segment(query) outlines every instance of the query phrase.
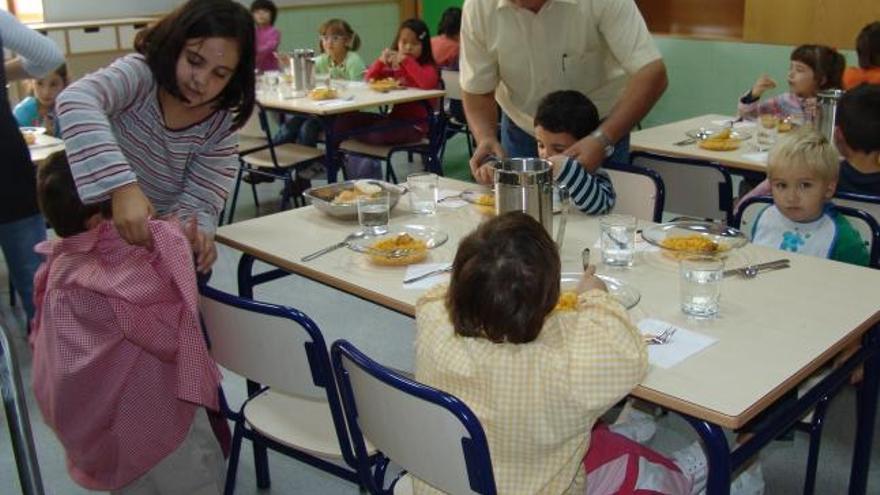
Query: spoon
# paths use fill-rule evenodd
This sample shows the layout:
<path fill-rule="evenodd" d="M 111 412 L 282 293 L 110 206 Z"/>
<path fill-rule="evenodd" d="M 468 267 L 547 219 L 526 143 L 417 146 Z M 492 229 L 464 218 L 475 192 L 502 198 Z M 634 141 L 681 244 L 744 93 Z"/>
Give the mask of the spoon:
<path fill-rule="evenodd" d="M 335 250 L 347 245 L 351 241 L 365 236 L 365 231 L 358 231 L 348 235 L 344 240 L 315 252 L 301 258 L 301 262 L 307 262 Z"/>

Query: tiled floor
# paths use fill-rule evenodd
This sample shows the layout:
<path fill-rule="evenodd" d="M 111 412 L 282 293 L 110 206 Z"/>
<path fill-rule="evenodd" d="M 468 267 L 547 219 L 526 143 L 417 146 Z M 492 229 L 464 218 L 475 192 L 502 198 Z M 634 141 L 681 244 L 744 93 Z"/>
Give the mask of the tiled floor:
<path fill-rule="evenodd" d="M 379 361 L 400 369 L 412 369 L 412 345 L 414 330 L 412 320 L 348 295 L 295 276 L 290 276 L 258 288 L 255 295 L 258 299 L 294 306 L 310 315 L 320 326 L 328 343 L 340 338 L 349 339 Z M 838 494 L 846 491 L 853 434 L 854 394 L 849 389 L 832 403 L 824 436 L 816 494 Z M 804 434 L 796 434 L 793 440 L 775 442 L 761 454 L 768 494 L 795 494 L 801 491 L 807 444 Z M 357 494 L 357 487 L 277 454 L 270 454 L 272 489 L 261 493 L 298 493 Z M 44 425 L 31 396 L 28 404 L 37 445 L 42 476 L 48 494 L 77 494 L 90 493 L 71 482 L 65 470 L 62 450 L 51 432 Z M 672 413 L 660 419 L 661 431 L 650 444 L 668 453 L 691 442 L 695 437 L 687 425 Z M 4 428 L 0 435 L 0 494 L 14 494 L 19 490 L 9 439 Z M 235 291 L 235 270 L 238 254 L 222 247 L 211 284 L 231 292 Z M 20 308 L 11 309 L 8 304 L 6 269 L 5 264 L 0 264 L 0 310 L 5 320 L 19 332 L 21 328 Z M 244 494 L 256 493 L 250 450 L 246 442 L 239 470 L 237 493 Z M 880 427 L 874 442 L 868 493 L 880 493 Z M 232 401 L 240 400 L 244 394 L 243 382 L 238 376 L 225 372 L 224 386 Z M 243 204 L 236 215 L 240 220 L 255 215 L 249 192 L 245 191 L 242 197 Z M 30 384 L 29 354 L 21 337 L 17 343 L 25 362 L 25 383 Z M 261 197 L 265 202 L 277 196 L 277 184 L 260 185 Z"/>

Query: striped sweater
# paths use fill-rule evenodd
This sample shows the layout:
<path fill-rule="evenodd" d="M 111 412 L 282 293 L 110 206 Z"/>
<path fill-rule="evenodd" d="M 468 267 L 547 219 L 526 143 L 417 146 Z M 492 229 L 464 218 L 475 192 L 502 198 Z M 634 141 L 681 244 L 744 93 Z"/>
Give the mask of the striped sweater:
<path fill-rule="evenodd" d="M 564 185 L 568 188 L 572 203 L 581 211 L 588 214 L 604 214 L 610 212 L 615 203 L 616 196 L 610 179 L 605 171 L 599 170 L 592 174 L 588 172 L 573 158 L 568 158 L 557 178 L 557 183 Z"/>
<path fill-rule="evenodd" d="M 233 115 L 227 111 L 217 111 L 202 121 L 183 129 L 166 128 L 158 96 L 158 86 L 143 56 L 135 54 L 120 58 L 107 67 L 84 77 L 69 86 L 57 99 L 56 108 L 68 157 L 81 199 L 85 204 L 108 200 L 113 189 L 136 181 L 160 216 L 175 214 L 184 219 L 196 215 L 200 231 L 213 233 L 238 167 L 237 136 L 233 129 Z"/>

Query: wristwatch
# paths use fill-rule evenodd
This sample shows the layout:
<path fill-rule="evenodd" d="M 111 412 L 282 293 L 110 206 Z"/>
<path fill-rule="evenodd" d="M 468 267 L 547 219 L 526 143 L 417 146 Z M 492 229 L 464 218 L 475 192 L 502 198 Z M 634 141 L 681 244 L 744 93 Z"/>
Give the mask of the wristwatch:
<path fill-rule="evenodd" d="M 592 132 L 589 136 L 595 139 L 600 142 L 604 148 L 605 157 L 607 158 L 613 155 L 615 149 L 614 144 L 605 134 L 602 130 L 597 128 L 596 130 Z"/>

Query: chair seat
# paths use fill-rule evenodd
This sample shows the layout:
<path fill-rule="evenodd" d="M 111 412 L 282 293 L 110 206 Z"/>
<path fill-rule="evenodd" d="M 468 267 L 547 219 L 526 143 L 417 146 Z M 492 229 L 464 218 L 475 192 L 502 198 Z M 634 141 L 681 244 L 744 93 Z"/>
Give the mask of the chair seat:
<path fill-rule="evenodd" d="M 393 495 L 412 495 L 413 491 L 413 481 L 411 475 L 407 473 L 402 476 L 395 484 L 393 488 Z"/>
<path fill-rule="evenodd" d="M 426 139 L 422 139 L 414 142 L 395 144 L 392 145 L 386 144 L 379 145 L 367 143 L 353 139 L 344 140 L 340 145 L 340 149 L 349 152 L 383 159 L 387 158 L 392 149 L 409 147 L 424 146 L 428 146 L 430 142 Z"/>
<path fill-rule="evenodd" d="M 324 401 L 292 396 L 268 390 L 246 404 L 243 411 L 245 419 L 252 428 L 261 434 L 279 443 L 320 457 L 342 459 L 339 443 L 328 403 Z M 367 443 L 366 447 L 371 456 L 376 452 L 375 447 Z"/>
<path fill-rule="evenodd" d="M 251 153 L 255 150 L 268 146 L 268 142 L 266 138 L 247 136 L 239 135 L 239 143 L 238 147 L 239 151 L 239 154 Z"/>
<path fill-rule="evenodd" d="M 324 156 L 324 152 L 318 148 L 292 143 L 288 143 L 274 146 L 276 157 L 280 166 L 284 167 L 288 167 L 320 159 Z M 265 149 L 241 157 L 242 160 L 255 167 L 266 168 L 275 168 L 269 150 Z"/>

